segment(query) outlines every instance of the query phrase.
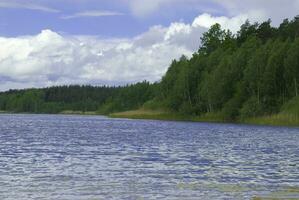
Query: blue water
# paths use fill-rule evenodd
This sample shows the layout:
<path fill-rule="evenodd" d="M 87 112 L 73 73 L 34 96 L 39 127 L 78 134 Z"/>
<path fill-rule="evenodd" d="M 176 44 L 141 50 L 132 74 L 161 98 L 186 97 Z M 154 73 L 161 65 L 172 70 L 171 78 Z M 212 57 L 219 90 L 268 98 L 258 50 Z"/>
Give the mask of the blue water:
<path fill-rule="evenodd" d="M 76 200 L 107 199 L 111 200 L 128 199 L 168 199 L 172 200 L 211 199 L 251 199 L 256 196 L 269 197 L 299 198 L 299 129 L 225 124 L 194 123 L 138 120 L 112 119 L 96 116 L 31 115 L 0 115 L 0 199 L 14 200 L 19 199 L 63 199 Z"/>

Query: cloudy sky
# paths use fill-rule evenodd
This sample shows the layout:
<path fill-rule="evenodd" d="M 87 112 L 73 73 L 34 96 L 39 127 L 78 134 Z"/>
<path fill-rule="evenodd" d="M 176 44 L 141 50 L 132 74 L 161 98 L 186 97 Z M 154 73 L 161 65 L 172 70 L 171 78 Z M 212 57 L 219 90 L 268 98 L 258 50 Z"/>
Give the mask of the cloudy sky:
<path fill-rule="evenodd" d="M 271 18 L 274 25 L 278 25 L 283 18 L 292 18 L 299 13 L 299 0 L 183 0 L 25 0 L 0 0 L 0 91 L 18 88 L 43 87 L 48 86 L 70 84 L 116 85 L 145 80 L 158 81 L 165 72 L 172 59 L 178 58 L 183 54 L 190 56 L 199 48 L 201 34 L 207 30 L 214 23 L 219 23 L 226 29 L 236 32 L 241 24 L 247 19 L 260 22 Z"/>

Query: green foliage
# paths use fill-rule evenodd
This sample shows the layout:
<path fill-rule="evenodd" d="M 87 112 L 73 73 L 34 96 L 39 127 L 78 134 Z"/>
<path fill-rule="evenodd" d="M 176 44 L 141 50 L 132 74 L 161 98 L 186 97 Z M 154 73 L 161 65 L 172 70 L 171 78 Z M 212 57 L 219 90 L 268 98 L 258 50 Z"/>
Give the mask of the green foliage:
<path fill-rule="evenodd" d="M 283 105 L 281 112 L 285 114 L 291 114 L 296 116 L 299 117 L 299 97 L 295 97 Z"/>
<path fill-rule="evenodd" d="M 97 111 L 98 114 L 103 114 L 105 115 L 110 113 L 117 112 L 117 111 L 122 110 L 119 103 L 115 101 L 111 100 L 110 101 L 106 101 L 108 102 L 104 104 L 99 107 Z"/>
<path fill-rule="evenodd" d="M 292 112 L 299 113 L 298 99 L 299 85 L 299 17 L 295 17 L 292 21 L 286 20 L 277 28 L 271 26 L 271 21 L 269 20 L 260 24 L 256 23 L 252 24 L 248 21 L 242 25 L 239 32 L 234 36 L 229 30 L 222 30 L 220 24 L 215 24 L 202 37 L 202 47 L 189 58 L 183 56 L 178 60 L 173 60 L 167 72 L 159 83 L 152 84 L 146 81 L 121 87 L 67 86 L 4 92 L 0 94 L 0 110 L 16 112 L 55 113 L 67 110 L 87 112 L 94 111 L 105 114 L 142 108 L 146 110 L 162 110 L 182 116 L 197 116 L 199 120 L 236 121 L 242 119 L 261 117 L 266 120 L 278 120 Z M 288 117 L 294 123 L 296 119 Z M 274 113 L 274 118 L 263 116 L 272 116 Z"/>
<path fill-rule="evenodd" d="M 222 30 L 220 24 L 215 24 L 210 28 L 208 32 L 204 33 L 202 37 L 201 36 L 202 46 L 199 50 L 208 54 L 216 50 L 221 44 L 225 39 L 227 35 L 226 36 L 226 31 Z"/>
<path fill-rule="evenodd" d="M 263 110 L 262 106 L 259 101 L 257 97 L 253 96 L 247 101 L 246 101 L 240 111 L 241 118 L 244 119 L 248 118 L 257 117 L 261 115 L 263 115 Z"/>
<path fill-rule="evenodd" d="M 103 86 L 104 87 L 81 86 L 68 86 L 54 87 L 42 89 L 14 90 L 6 92 L 0 93 L 0 110 L 12 112 L 39 113 L 60 113 L 64 111 L 75 111 L 87 112 L 96 111 L 102 114 L 130 109 L 134 109 L 140 107 L 147 101 L 153 98 L 156 86 L 156 84 L 150 84 L 147 82 L 143 82 L 132 85 L 128 85 L 123 87 L 109 87 Z"/>
<path fill-rule="evenodd" d="M 165 102 L 158 101 L 160 100 L 156 98 L 155 98 L 153 99 L 152 99 L 148 101 L 143 104 L 142 108 L 148 110 L 162 110 L 166 108 L 167 107 Z"/>
<path fill-rule="evenodd" d="M 154 98 L 157 87 L 156 84 L 151 84 L 145 81 L 143 82 L 132 85 L 128 85 L 119 89 L 115 95 L 111 97 L 103 104 L 99 106 L 98 111 L 100 113 L 106 114 L 109 113 L 136 109 L 140 107 L 146 102 Z"/>
<path fill-rule="evenodd" d="M 287 92 L 289 96 L 298 96 L 299 82 L 299 39 L 297 38 L 292 44 L 287 53 L 287 54 L 284 65 L 285 69 L 284 79 L 286 80 L 287 88 Z"/>
<path fill-rule="evenodd" d="M 179 112 L 183 114 L 209 116 L 208 113 L 219 113 L 223 119 L 231 121 L 237 120 L 241 118 L 254 117 L 278 113 L 284 103 L 298 94 L 299 74 L 299 32 L 295 27 L 299 28 L 299 18 L 296 18 L 290 22 L 286 21 L 278 28 L 271 27 L 271 21 L 269 20 L 260 24 L 256 23 L 252 24 L 248 21 L 243 25 L 237 35 L 233 35 L 228 31 L 222 30 L 219 24 L 214 25 L 202 38 L 202 48 L 189 59 L 185 59 L 173 62 L 168 71 L 161 81 L 161 90 L 160 101 L 165 101 L 167 108 Z"/>

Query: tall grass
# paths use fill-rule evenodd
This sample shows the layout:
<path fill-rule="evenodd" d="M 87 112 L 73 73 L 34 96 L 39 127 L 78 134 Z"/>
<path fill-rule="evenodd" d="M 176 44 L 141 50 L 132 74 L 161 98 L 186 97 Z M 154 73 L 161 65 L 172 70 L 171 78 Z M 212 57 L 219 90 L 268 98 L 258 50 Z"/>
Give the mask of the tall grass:
<path fill-rule="evenodd" d="M 233 121 L 226 121 L 221 112 L 215 113 L 208 113 L 198 116 L 185 115 L 167 110 L 163 109 L 163 105 L 156 102 L 156 101 L 146 103 L 142 108 L 138 110 L 116 113 L 111 114 L 108 116 L 115 118 L 120 118 L 143 119 L 168 120 L 185 121 L 208 122 L 231 122 Z M 280 113 L 271 115 L 244 119 L 238 119 L 233 122 L 242 123 L 262 125 L 287 126 L 299 126 L 299 97 L 295 97 L 290 101 L 285 104 L 282 108 Z"/>
<path fill-rule="evenodd" d="M 179 114 L 177 113 L 164 111 L 139 109 L 140 110 L 129 111 L 117 113 L 110 114 L 109 117 L 116 118 L 144 119 L 162 120 L 181 121 L 205 122 L 212 122 L 219 123 L 230 122 L 232 121 L 227 121 L 222 117 L 221 113 L 211 113 L 205 114 L 201 116 L 191 116 Z M 292 114 L 281 113 L 279 114 L 266 116 L 251 118 L 243 120 L 235 121 L 233 122 L 240 123 L 253 124 L 262 125 L 285 126 L 299 126 L 299 116 Z"/>
<path fill-rule="evenodd" d="M 155 110 L 139 109 L 140 110 L 129 111 L 117 113 L 113 113 L 109 115 L 109 117 L 116 118 L 121 118 L 140 119 L 144 119 L 163 120 L 182 121 L 190 121 L 192 120 L 189 116 L 181 115 L 180 114 L 168 111 L 159 110 Z"/>
<path fill-rule="evenodd" d="M 245 123 L 262 125 L 266 125 L 283 126 L 299 126 L 299 118 L 297 115 L 284 113 L 281 113 L 273 115 L 258 117 L 247 119 L 243 121 Z"/>

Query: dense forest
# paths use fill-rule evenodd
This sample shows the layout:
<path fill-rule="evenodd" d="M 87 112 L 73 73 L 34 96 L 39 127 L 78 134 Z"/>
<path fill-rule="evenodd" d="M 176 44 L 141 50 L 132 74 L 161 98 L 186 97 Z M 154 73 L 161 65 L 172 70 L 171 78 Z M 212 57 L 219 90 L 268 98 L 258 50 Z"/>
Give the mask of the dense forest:
<path fill-rule="evenodd" d="M 252 23 L 248 21 L 242 25 L 237 34 L 233 34 L 228 30 L 222 30 L 219 24 L 213 25 L 208 32 L 204 33 L 201 39 L 202 43 L 198 51 L 190 58 L 183 55 L 179 60 L 173 60 L 166 74 L 159 82 L 152 84 L 145 81 L 141 83 L 119 87 L 66 86 L 41 89 L 16 90 L 0 93 L 0 110 L 16 112 L 57 113 L 65 110 L 96 111 L 100 113 L 108 113 L 136 109 L 142 106 L 149 109 L 163 109 L 183 114 L 200 116 L 209 113 L 216 113 L 226 120 L 233 121 L 237 119 L 268 115 L 278 113 L 285 109 L 292 109 L 298 105 L 299 81 L 299 16 L 291 20 L 286 19 L 277 27 L 273 27 L 270 20 L 260 23 Z"/>
<path fill-rule="evenodd" d="M 196 54 L 195 52 L 190 60 L 184 57 L 177 61 L 173 61 L 167 73 L 163 78 L 160 84 L 160 94 L 157 98 L 163 100 L 166 106 L 179 112 L 200 115 L 203 113 L 219 113 L 224 118 L 228 120 L 266 115 L 277 113 L 288 103 L 294 98 L 298 96 L 299 70 L 299 16 L 291 21 L 286 20 L 277 28 L 271 26 L 271 21 L 269 20 L 260 24 L 256 23 L 250 25 L 249 21 L 242 25 L 239 32 L 234 36 L 230 31 L 222 30 L 219 24 L 212 26 L 210 30 L 203 35 L 202 40 L 202 45 Z"/>
<path fill-rule="evenodd" d="M 71 85 L 73 86 L 62 86 L 39 89 L 13 90 L 0 93 L 0 110 L 19 113 L 23 112 L 26 113 L 47 113 L 52 114 L 59 113 L 66 111 L 96 112 L 100 114 L 106 114 L 111 112 L 135 109 L 143 105 L 148 99 L 152 99 L 154 96 L 154 89 L 155 85 L 145 81 L 136 84 L 119 87 L 108 87 L 104 86 L 100 87 Z"/>

